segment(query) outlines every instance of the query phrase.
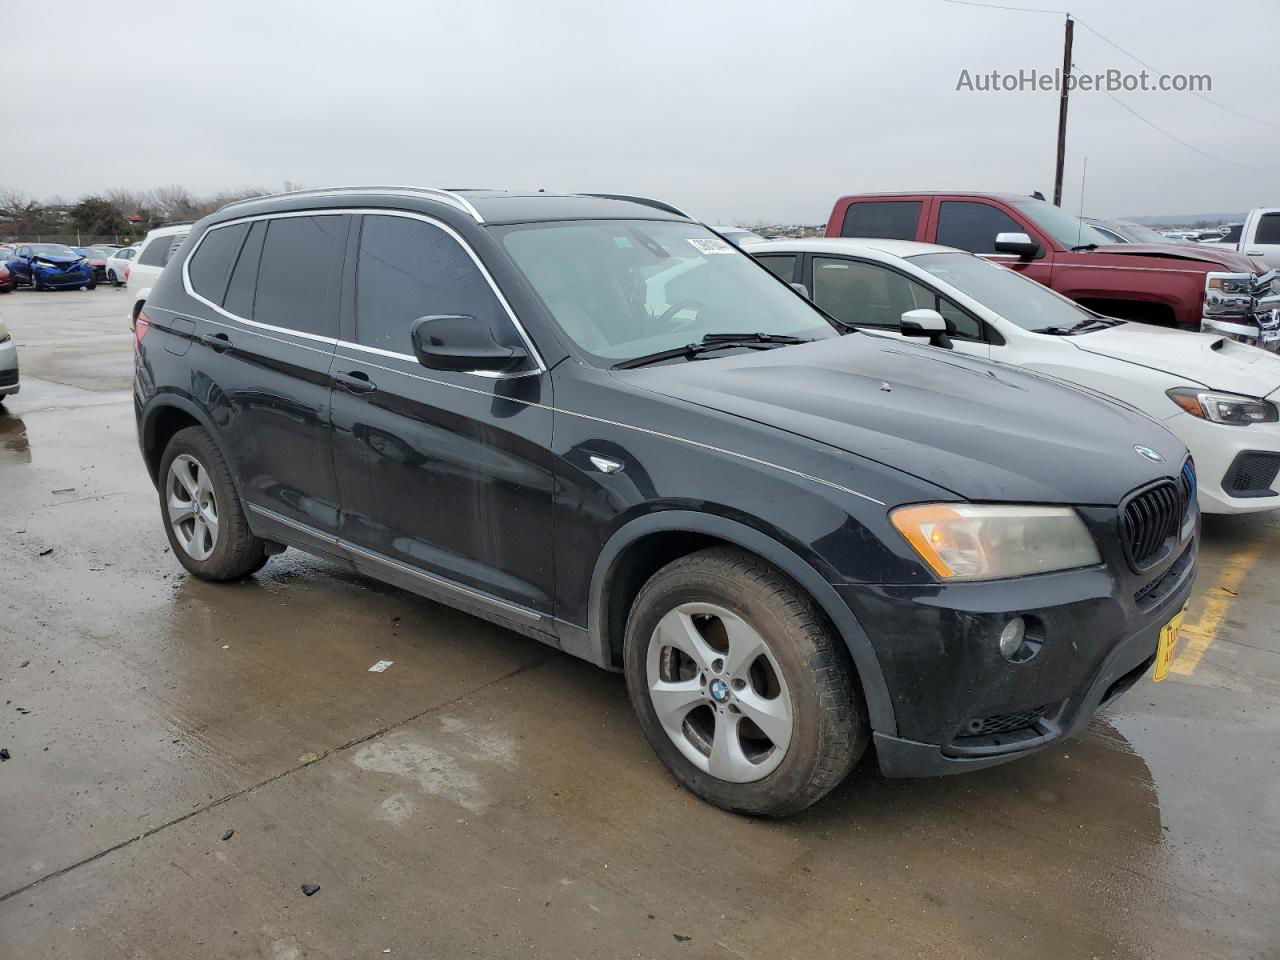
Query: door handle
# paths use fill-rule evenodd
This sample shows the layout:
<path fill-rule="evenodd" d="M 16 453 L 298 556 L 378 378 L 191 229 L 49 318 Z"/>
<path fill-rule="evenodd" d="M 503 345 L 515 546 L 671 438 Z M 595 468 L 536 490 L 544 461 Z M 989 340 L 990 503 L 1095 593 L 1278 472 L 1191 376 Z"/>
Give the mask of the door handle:
<path fill-rule="evenodd" d="M 340 372 L 332 374 L 331 378 L 333 382 L 349 392 L 355 394 L 363 394 L 371 392 L 377 389 L 376 384 L 369 379 L 368 375 L 361 371 L 353 371 L 349 372 Z"/>
<path fill-rule="evenodd" d="M 215 334 L 208 334 L 201 337 L 201 341 L 207 346 L 220 353 L 224 352 L 230 349 L 232 345 L 230 339 L 226 333 L 217 333 Z"/>

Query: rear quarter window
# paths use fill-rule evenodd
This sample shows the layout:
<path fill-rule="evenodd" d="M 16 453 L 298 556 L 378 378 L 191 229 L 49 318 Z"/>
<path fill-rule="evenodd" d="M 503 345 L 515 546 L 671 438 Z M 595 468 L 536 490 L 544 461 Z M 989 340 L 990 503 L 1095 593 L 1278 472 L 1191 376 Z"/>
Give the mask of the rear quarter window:
<path fill-rule="evenodd" d="M 187 266 L 192 289 L 199 295 L 212 303 L 221 305 L 226 291 L 229 274 L 249 229 L 249 224 L 243 223 L 225 227 L 216 227 L 207 231 Z"/>
<path fill-rule="evenodd" d="M 149 240 L 140 252 L 137 262 L 142 265 L 163 267 L 167 265 L 172 255 L 186 238 L 187 234 L 183 233 L 174 235 L 156 237 Z"/>

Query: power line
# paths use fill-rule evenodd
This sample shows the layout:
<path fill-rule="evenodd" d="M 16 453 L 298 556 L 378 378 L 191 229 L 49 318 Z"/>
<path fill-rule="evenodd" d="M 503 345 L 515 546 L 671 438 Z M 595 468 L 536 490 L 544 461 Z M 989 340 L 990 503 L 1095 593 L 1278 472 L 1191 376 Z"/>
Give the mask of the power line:
<path fill-rule="evenodd" d="M 1106 43 L 1148 69 L 1158 74 L 1165 75 L 1165 71 L 1160 70 L 1108 38 L 1087 23 L 1078 17 L 1074 17 L 1077 23 Z M 1211 98 L 1200 92 L 1193 90 L 1187 90 L 1192 94 L 1207 102 L 1242 118 L 1273 127 L 1280 127 L 1279 123 L 1246 114 Z M 961 0 L 944 0 L 944 2 L 961 2 Z"/>
<path fill-rule="evenodd" d="M 1106 90 L 1100 90 L 1113 101 L 1135 117 L 1169 139 L 1207 158 L 1239 168 L 1250 170 L 1260 170 L 1261 168 L 1254 167 L 1239 163 L 1210 153 L 1173 135 L 1142 115 Z M 1072 67 L 1074 73 L 1076 66 L 1073 62 Z"/>
<path fill-rule="evenodd" d="M 975 0 L 941 0 L 945 2 L 960 5 L 1030 13 L 1042 13 L 1063 16 L 1070 16 L 1067 11 L 1051 9 L 1013 6 L 982 2 Z"/>

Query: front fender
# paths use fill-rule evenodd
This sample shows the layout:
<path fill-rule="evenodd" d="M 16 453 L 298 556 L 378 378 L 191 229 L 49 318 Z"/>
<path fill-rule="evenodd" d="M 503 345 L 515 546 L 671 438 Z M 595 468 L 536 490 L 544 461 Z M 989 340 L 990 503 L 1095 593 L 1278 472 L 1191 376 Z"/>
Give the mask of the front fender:
<path fill-rule="evenodd" d="M 863 689 L 872 729 L 894 736 L 897 729 L 892 705 L 878 658 L 863 628 L 830 583 L 807 561 L 775 539 L 749 526 L 717 515 L 683 510 L 665 510 L 632 520 L 616 531 L 605 544 L 596 562 L 591 579 L 588 615 L 588 641 L 592 648 L 587 658 L 601 664 L 610 663 L 610 646 L 607 631 L 607 589 L 617 562 L 628 546 L 648 535 L 661 532 L 701 533 L 740 547 L 765 559 L 797 582 L 815 601 L 835 626 L 851 655 Z"/>

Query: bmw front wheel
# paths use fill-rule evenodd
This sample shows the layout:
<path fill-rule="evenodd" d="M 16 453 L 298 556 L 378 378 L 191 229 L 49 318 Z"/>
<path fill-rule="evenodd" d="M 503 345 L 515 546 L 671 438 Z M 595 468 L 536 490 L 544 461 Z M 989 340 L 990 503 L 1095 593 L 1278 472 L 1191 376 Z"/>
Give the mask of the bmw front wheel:
<path fill-rule="evenodd" d="M 752 815 L 785 816 L 809 807 L 843 780 L 867 747 L 868 727 L 864 703 L 847 653 L 809 597 L 779 571 L 748 553 L 725 547 L 704 550 L 675 561 L 658 571 L 639 592 L 629 617 L 624 644 L 625 671 L 630 698 L 651 746 L 680 782 L 701 797 L 724 809 Z"/>

